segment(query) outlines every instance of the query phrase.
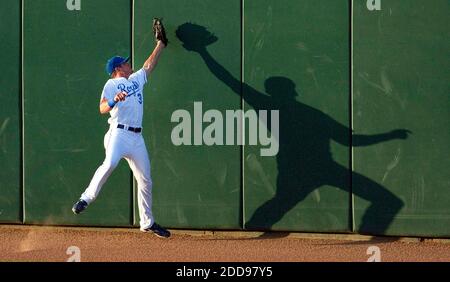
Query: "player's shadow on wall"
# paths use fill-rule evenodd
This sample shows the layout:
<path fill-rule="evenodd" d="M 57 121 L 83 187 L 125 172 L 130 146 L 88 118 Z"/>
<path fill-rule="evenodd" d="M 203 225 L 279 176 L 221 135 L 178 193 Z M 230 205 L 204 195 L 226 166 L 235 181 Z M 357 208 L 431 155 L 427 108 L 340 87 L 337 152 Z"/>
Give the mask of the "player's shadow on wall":
<path fill-rule="evenodd" d="M 279 152 L 277 156 L 277 164 L 278 172 L 276 192 L 275 196 L 260 206 L 245 225 L 247 229 L 268 230 L 288 212 L 314 190 L 324 185 L 330 185 L 349 192 L 349 179 L 352 178 L 352 193 L 372 203 L 363 216 L 362 223 L 358 231 L 362 232 L 383 234 L 403 205 L 402 201 L 384 187 L 359 173 L 353 172 L 334 161 L 330 149 L 330 141 L 333 140 L 345 146 L 367 146 L 394 139 L 407 139 L 409 131 L 401 129 L 382 134 L 372 135 L 364 135 L 350 134 L 351 130 L 324 113 L 296 100 L 298 94 L 295 83 L 287 77 L 270 77 L 265 80 L 265 90 L 268 95 L 260 92 L 236 78 L 211 56 L 205 47 L 219 40 L 203 27 L 195 24 L 186 23 L 178 27 L 176 34 L 186 50 L 198 53 L 212 74 L 229 87 L 235 95 L 241 96 L 241 89 L 244 100 L 257 111 L 262 110 L 279 110 Z"/>

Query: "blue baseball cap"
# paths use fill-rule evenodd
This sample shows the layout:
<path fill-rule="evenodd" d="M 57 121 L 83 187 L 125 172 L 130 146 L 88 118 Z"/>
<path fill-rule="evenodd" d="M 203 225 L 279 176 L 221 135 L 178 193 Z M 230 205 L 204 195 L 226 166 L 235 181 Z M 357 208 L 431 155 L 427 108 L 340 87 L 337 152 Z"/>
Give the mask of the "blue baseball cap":
<path fill-rule="evenodd" d="M 106 72 L 107 72 L 109 76 L 111 76 L 115 68 L 119 66 L 124 63 L 129 61 L 130 57 L 125 58 L 123 57 L 118 56 L 114 56 L 107 61 L 106 68 Z"/>

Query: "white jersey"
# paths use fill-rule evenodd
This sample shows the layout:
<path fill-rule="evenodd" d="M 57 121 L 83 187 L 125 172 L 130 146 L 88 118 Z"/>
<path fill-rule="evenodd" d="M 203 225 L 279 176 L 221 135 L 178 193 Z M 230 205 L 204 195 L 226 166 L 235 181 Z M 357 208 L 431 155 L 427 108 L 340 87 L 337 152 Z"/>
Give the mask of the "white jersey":
<path fill-rule="evenodd" d="M 133 127 L 142 127 L 143 109 L 143 88 L 147 81 L 147 76 L 145 71 L 143 68 L 134 73 L 127 79 L 123 77 L 111 79 L 108 80 L 105 85 L 101 95 L 101 99 L 105 98 L 109 100 L 113 99 L 118 93 L 123 91 L 127 93 L 126 101 L 118 102 L 109 113 L 111 117 L 108 119 L 108 123 L 114 126 L 117 124 L 121 124 Z"/>

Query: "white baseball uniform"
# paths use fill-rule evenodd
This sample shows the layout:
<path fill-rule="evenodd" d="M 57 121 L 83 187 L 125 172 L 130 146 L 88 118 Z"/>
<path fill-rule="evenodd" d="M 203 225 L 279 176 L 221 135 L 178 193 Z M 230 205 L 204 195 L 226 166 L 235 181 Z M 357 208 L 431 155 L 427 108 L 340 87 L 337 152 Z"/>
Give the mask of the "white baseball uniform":
<path fill-rule="evenodd" d="M 110 127 L 104 138 L 104 144 L 106 157 L 103 163 L 96 171 L 89 185 L 80 198 L 89 204 L 95 200 L 105 182 L 122 158 L 126 159 L 138 183 L 138 204 L 140 219 L 140 228 L 143 229 L 150 227 L 155 222 L 152 213 L 152 183 L 150 169 L 150 161 L 143 137 L 141 132 L 130 131 L 129 128 L 141 128 L 143 115 L 143 88 L 147 80 L 145 69 L 141 69 L 134 73 L 127 79 L 123 77 L 110 79 L 106 83 L 100 98 L 109 100 L 113 99 L 118 92 L 125 91 L 127 94 L 125 101 L 117 102 L 110 112 L 110 117 L 108 120 Z"/>

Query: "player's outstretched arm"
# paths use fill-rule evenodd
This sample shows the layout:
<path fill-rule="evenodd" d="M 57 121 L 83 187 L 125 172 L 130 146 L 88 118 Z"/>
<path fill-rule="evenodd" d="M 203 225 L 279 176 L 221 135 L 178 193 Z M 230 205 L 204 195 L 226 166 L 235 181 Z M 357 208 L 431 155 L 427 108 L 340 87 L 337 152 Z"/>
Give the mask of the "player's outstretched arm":
<path fill-rule="evenodd" d="M 160 56 L 162 52 L 165 47 L 165 44 L 160 40 L 158 40 L 156 45 L 153 51 L 146 61 L 145 62 L 143 67 L 146 72 L 147 76 L 151 73 L 156 66 L 158 62 Z"/>
<path fill-rule="evenodd" d="M 208 46 L 218 41 L 218 38 L 204 27 L 200 25 L 189 23 L 185 23 L 177 28 L 176 35 L 183 44 L 182 46 L 189 51 L 198 53 L 203 60 L 210 71 L 215 77 L 223 82 L 227 86 L 237 95 L 240 97 L 243 93 L 245 101 L 253 106 L 256 110 L 263 109 L 272 109 L 272 103 L 269 97 L 261 93 L 251 86 L 245 83 L 241 83 L 241 80 L 235 77 L 208 52 L 207 47 Z"/>

